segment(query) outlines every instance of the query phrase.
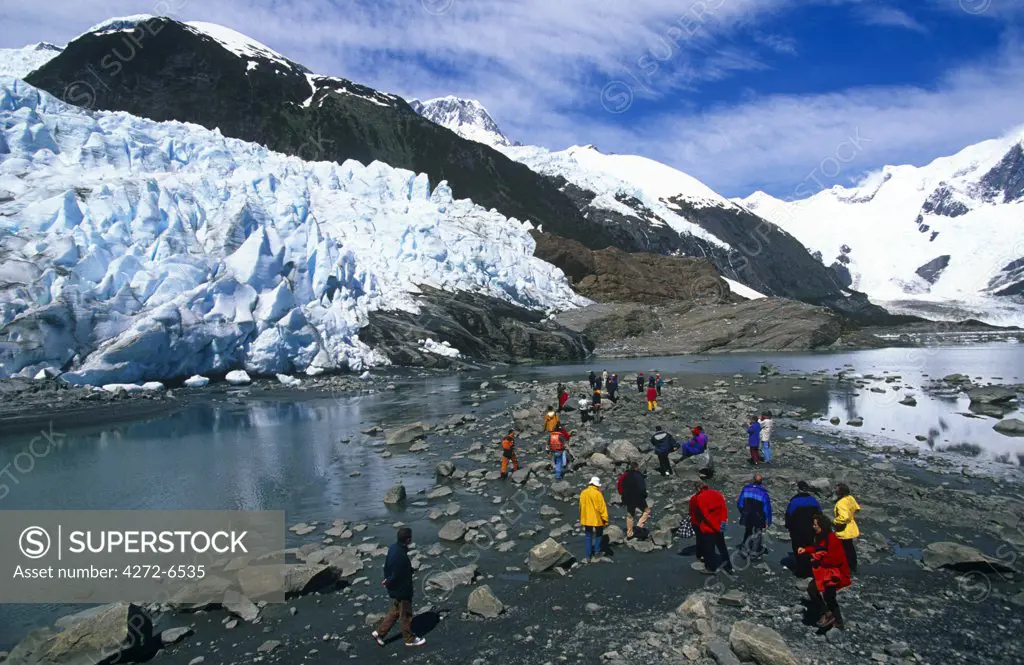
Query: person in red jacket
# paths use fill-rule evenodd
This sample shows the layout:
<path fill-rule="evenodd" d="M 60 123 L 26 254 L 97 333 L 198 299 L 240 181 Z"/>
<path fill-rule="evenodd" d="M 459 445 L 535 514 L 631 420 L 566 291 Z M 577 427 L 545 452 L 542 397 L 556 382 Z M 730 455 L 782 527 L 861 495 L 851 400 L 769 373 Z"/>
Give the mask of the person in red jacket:
<path fill-rule="evenodd" d="M 695 486 L 697 492 L 690 498 L 689 505 L 690 519 L 696 535 L 698 556 L 705 564 L 705 573 L 713 574 L 722 563 L 730 574 L 734 572 L 724 535 L 724 531 L 728 518 L 728 511 L 724 496 L 716 490 L 710 488 L 706 482 L 698 481 Z M 723 561 L 717 563 L 714 558 L 716 548 Z"/>
<path fill-rule="evenodd" d="M 813 579 L 808 586 L 808 593 L 814 606 L 823 614 L 816 625 L 824 631 L 833 626 L 840 630 L 843 630 L 843 620 L 837 600 L 837 591 L 851 585 L 850 567 L 842 543 L 833 531 L 832 522 L 823 514 L 819 513 L 813 517 L 812 524 L 815 534 L 815 544 L 797 549 L 799 554 L 809 554 L 811 558 Z"/>
<path fill-rule="evenodd" d="M 558 411 L 561 412 L 565 410 L 566 403 L 568 402 L 569 396 L 568 392 L 563 386 L 559 386 L 558 407 Z"/>
<path fill-rule="evenodd" d="M 652 384 L 647 390 L 646 394 L 647 404 L 648 411 L 655 411 L 657 408 L 657 401 L 658 397 L 657 390 Z"/>

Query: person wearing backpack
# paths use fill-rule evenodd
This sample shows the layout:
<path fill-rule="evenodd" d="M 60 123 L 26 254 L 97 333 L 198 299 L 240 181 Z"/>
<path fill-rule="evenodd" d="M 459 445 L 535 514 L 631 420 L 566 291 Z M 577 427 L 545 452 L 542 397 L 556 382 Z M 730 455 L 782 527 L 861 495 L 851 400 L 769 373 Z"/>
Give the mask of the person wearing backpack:
<path fill-rule="evenodd" d="M 554 432 L 558 429 L 560 422 L 559 414 L 553 409 L 555 408 L 550 406 L 544 418 L 544 431 L 548 433 Z"/>
<path fill-rule="evenodd" d="M 562 428 L 549 433 L 549 442 L 548 447 L 553 459 L 556 480 L 561 480 L 563 475 L 567 460 L 566 444 L 571 435 Z"/>
<path fill-rule="evenodd" d="M 637 511 L 641 514 L 636 523 L 637 529 L 643 529 L 650 517 L 651 510 L 647 502 L 647 488 L 644 474 L 640 471 L 638 462 L 634 461 L 629 464 L 628 469 L 618 478 L 617 488 L 627 512 L 626 519 L 626 539 L 634 538 L 634 521 Z"/>
<path fill-rule="evenodd" d="M 513 471 L 518 471 L 520 467 L 516 452 L 515 430 L 513 429 L 504 437 L 501 443 L 502 450 L 501 477 L 503 480 L 508 478 L 508 468 L 510 461 L 513 467 Z"/>
<path fill-rule="evenodd" d="M 672 475 L 672 469 L 669 457 L 670 454 L 679 448 L 679 444 L 670 433 L 663 431 L 663 427 L 659 425 L 655 427 L 655 432 L 651 438 L 651 444 L 659 461 L 659 473 L 664 476 L 668 476 Z"/>
<path fill-rule="evenodd" d="M 643 394 L 644 390 L 645 382 L 645 376 L 642 371 L 637 374 L 636 382 L 638 389 L 639 393 Z"/>
<path fill-rule="evenodd" d="M 763 486 L 763 475 L 755 474 L 751 482 L 742 489 L 738 499 L 737 506 L 740 513 L 740 522 L 745 528 L 741 549 L 748 557 L 761 557 L 766 551 L 763 542 L 762 534 L 763 530 L 772 524 L 772 508 L 769 494 Z"/>
<path fill-rule="evenodd" d="M 723 495 L 716 490 L 711 489 L 705 481 L 697 481 L 696 492 L 689 500 L 689 514 L 696 534 L 699 557 L 705 564 L 704 574 L 713 574 L 722 563 L 713 561 L 716 549 L 724 561 L 725 570 L 730 574 L 734 572 L 724 535 L 724 531 L 728 518 L 727 506 Z"/>

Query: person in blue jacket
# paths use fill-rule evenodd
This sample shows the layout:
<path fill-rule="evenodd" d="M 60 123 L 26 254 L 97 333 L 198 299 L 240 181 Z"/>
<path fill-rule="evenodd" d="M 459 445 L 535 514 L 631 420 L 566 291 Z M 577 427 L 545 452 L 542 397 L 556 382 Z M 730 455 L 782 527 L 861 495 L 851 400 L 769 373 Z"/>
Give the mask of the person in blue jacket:
<path fill-rule="evenodd" d="M 426 643 L 425 639 L 414 634 L 411 627 L 412 617 L 412 601 L 414 588 L 412 567 L 408 552 L 409 546 L 412 542 L 412 530 L 407 527 L 400 527 L 397 533 L 397 541 L 389 547 L 384 566 L 384 578 L 381 583 L 387 590 L 392 602 L 391 609 L 371 635 L 375 642 L 381 647 L 385 647 L 385 639 L 392 626 L 398 621 L 407 647 L 419 647 Z"/>
<path fill-rule="evenodd" d="M 737 503 L 740 515 L 740 524 L 746 527 L 740 550 L 745 553 L 747 557 L 760 557 L 767 551 L 764 545 L 762 534 L 763 530 L 772 524 L 772 511 L 769 493 L 763 486 L 763 476 L 756 473 L 751 482 L 741 490 Z"/>
<path fill-rule="evenodd" d="M 750 452 L 750 464 L 757 465 L 761 463 L 760 454 L 760 444 L 761 424 L 757 416 L 751 415 L 748 419 L 748 426 L 746 430 L 748 435 L 748 440 L 747 444 Z"/>
<path fill-rule="evenodd" d="M 812 570 L 809 556 L 798 554 L 799 549 L 813 545 L 816 539 L 813 527 L 813 517 L 822 512 L 820 504 L 813 495 L 810 486 L 802 480 L 797 483 L 798 492 L 789 502 L 785 516 L 785 527 L 789 531 L 793 553 L 795 558 L 794 573 L 801 577 L 810 577 Z"/>

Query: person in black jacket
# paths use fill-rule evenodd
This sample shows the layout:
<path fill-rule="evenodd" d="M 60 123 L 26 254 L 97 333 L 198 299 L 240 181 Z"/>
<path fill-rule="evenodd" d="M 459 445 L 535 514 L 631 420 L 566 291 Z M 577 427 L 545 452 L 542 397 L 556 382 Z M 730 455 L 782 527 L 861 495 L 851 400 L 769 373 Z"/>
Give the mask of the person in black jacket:
<path fill-rule="evenodd" d="M 651 438 L 651 444 L 659 461 L 659 473 L 664 476 L 668 476 L 672 475 L 672 468 L 669 459 L 669 455 L 676 450 L 679 449 L 679 445 L 672 435 L 664 431 L 660 425 L 655 428 L 655 433 Z"/>
<path fill-rule="evenodd" d="M 405 644 L 409 647 L 417 647 L 425 644 L 426 640 L 413 634 L 411 627 L 412 617 L 413 579 L 413 570 L 408 554 L 408 548 L 412 541 L 412 529 L 403 526 L 397 533 L 397 542 L 389 547 L 384 566 L 384 578 L 381 585 L 387 589 L 392 602 L 391 609 L 371 635 L 380 647 L 385 647 L 385 637 L 395 622 L 399 621 Z"/>
<path fill-rule="evenodd" d="M 810 577 L 812 572 L 810 556 L 798 554 L 800 549 L 813 545 L 817 539 L 813 526 L 813 517 L 821 512 L 821 507 L 817 499 L 812 495 L 810 486 L 804 481 L 798 481 L 798 492 L 790 501 L 787 507 L 785 518 L 785 526 L 789 532 L 795 561 L 792 571 L 800 577 Z"/>
<path fill-rule="evenodd" d="M 634 519 L 637 512 L 641 513 L 640 518 L 636 522 L 636 527 L 643 529 L 650 516 L 651 510 L 647 503 L 647 492 L 644 474 L 640 472 L 638 462 L 630 462 L 629 469 L 619 478 L 619 487 L 624 505 L 627 511 L 626 522 L 626 535 L 627 539 L 634 537 Z"/>

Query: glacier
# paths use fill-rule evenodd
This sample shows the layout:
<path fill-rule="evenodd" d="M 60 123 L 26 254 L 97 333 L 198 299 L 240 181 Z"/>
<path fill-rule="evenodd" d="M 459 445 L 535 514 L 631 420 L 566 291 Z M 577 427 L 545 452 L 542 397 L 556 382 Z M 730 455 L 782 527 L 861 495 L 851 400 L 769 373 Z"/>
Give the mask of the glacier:
<path fill-rule="evenodd" d="M 62 379 L 80 385 L 134 384 L 243 370 L 258 376 L 362 369 L 387 363 L 385 356 L 361 342 L 358 335 L 372 310 L 416 311 L 417 286 L 481 293 L 538 311 L 552 312 L 586 305 L 560 270 L 534 257 L 533 225 L 455 198 L 446 181 L 432 185 L 427 176 L 382 164 L 306 162 L 187 123 L 148 121 L 122 113 L 91 112 L 69 106 L 15 78 L 0 76 L 0 377 L 37 375 L 40 370 L 63 370 Z"/>
<path fill-rule="evenodd" d="M 33 71 L 40 68 L 63 51 L 62 47 L 45 42 L 41 42 L 18 49 L 0 49 L 0 76 L 12 76 L 18 78 L 23 78 Z"/>

